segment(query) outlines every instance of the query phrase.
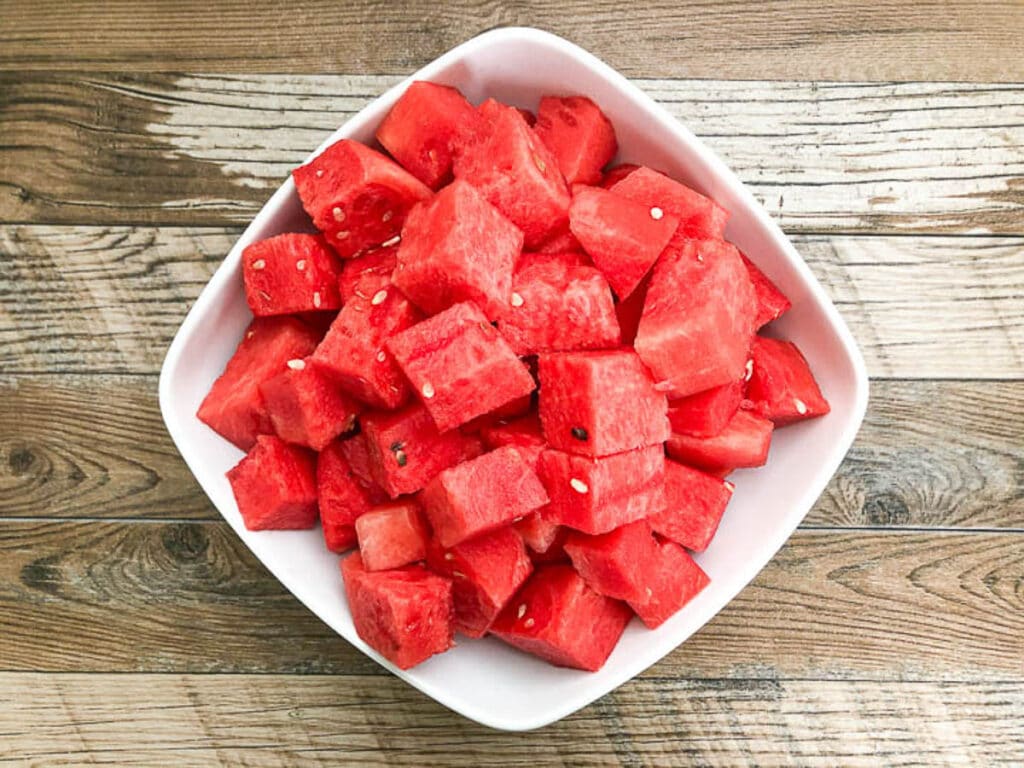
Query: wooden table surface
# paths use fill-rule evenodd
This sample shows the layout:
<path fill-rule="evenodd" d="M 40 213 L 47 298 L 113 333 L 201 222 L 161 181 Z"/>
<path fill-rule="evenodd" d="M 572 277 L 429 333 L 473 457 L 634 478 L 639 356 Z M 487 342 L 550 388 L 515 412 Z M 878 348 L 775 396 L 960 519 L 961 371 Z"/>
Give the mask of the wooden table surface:
<path fill-rule="evenodd" d="M 1019 2 L 769 1 L 627 3 L 572 0 L 560 4 L 307 2 L 290 9 L 260 0 L 100 3 L 0 1 L 0 764 L 189 766 L 655 764 L 798 765 L 1024 764 L 1024 6 Z M 751 585 L 700 633 L 638 678 L 557 725 L 527 734 L 500 734 L 461 719 L 375 666 L 311 615 L 270 576 L 221 521 L 174 450 L 157 410 L 156 377 L 172 333 L 243 227 L 283 178 L 324 136 L 393 81 L 480 30 L 515 22 L 539 25 L 570 37 L 623 71 L 722 154 L 785 228 L 844 314 L 863 350 L 873 379 L 869 416 L 846 462 L 796 534 Z"/>

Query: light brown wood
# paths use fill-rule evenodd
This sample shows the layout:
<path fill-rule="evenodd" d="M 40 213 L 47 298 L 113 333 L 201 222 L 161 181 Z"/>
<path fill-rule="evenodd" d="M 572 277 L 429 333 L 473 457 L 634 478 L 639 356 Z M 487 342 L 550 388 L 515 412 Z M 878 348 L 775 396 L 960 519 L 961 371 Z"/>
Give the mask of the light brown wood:
<path fill-rule="evenodd" d="M 92 75 L 43 73 L 0 76 L 0 220 L 12 222 L 222 225 L 248 222 L 280 183 L 329 133 L 393 82 L 395 77 L 340 75 Z M 1024 89 L 1020 85 L 868 84 L 646 79 L 637 82 L 718 152 L 789 232 L 987 232 L 1024 235 Z"/>
<path fill-rule="evenodd" d="M 639 765 L 680 766 L 717 764 L 771 766 L 988 765 L 1024 762 L 1024 689 L 1018 683 L 973 683 L 826 681 L 690 681 L 681 679 L 637 680 L 564 721 L 542 730 L 524 734 L 499 733 L 460 719 L 395 678 L 332 676 L 49 675 L 0 673 L 1 696 L 9 697 L 10 706 L 0 707 L 0 729 L 9 752 L 28 764 L 107 764 L 183 768 L 216 764 L 276 768 L 354 764 L 370 766 L 436 766 Z"/>
<path fill-rule="evenodd" d="M 824 5 L 808 0 L 792 2 L 744 0 L 723 5 L 696 0 L 623 5 L 609 0 L 553 4 L 540 2 L 375 3 L 365 0 L 344 3 L 310 2 L 288 9 L 268 1 L 180 2 L 172 4 L 86 2 L 69 4 L 49 2 L 6 2 L 0 45 L 0 67 L 64 69 L 200 70 L 242 72 L 408 72 L 477 33 L 499 25 L 533 25 L 562 34 L 629 74 L 723 78 L 922 80 L 1015 80 L 1022 75 L 1024 15 L 1016 2 L 968 1 L 906 4 L 894 1 L 842 0 Z"/>
<path fill-rule="evenodd" d="M 188 308 L 238 237 L 236 229 L 31 226 L 0 226 L 0 294 L 8 297 L 0 307 L 0 353 L 5 373 L 157 373 L 167 349 Z M 793 240 L 847 320 L 875 377 L 1004 379 L 1021 377 L 1024 364 L 1024 238 L 796 236 Z"/>

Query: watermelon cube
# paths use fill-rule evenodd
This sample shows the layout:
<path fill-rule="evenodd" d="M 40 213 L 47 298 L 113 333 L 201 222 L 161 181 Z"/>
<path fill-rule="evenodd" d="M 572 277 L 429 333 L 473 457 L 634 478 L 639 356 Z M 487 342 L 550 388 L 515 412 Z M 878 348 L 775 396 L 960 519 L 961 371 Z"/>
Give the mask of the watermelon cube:
<path fill-rule="evenodd" d="M 532 392 L 536 385 L 528 370 L 475 304 L 464 301 L 390 338 L 387 345 L 397 363 L 442 432 L 449 430 Z"/>
<path fill-rule="evenodd" d="M 381 503 L 386 497 L 374 478 L 368 442 L 364 433 L 360 432 L 338 443 L 338 447 L 341 455 L 345 460 L 350 468 L 353 476 L 364 488 L 374 488 L 380 495 L 379 501 L 373 503 Z"/>
<path fill-rule="evenodd" d="M 338 288 L 339 267 L 336 256 L 327 246 L 322 237 L 308 234 L 288 233 L 253 243 L 245 248 L 242 255 L 243 277 L 247 302 L 254 316 L 264 316 L 340 309 L 341 303 Z"/>
<path fill-rule="evenodd" d="M 342 561 L 341 569 L 353 623 L 358 634 L 367 644 L 399 668 L 408 669 L 436 654 L 446 651 L 453 645 L 453 607 L 451 582 L 417 565 L 395 570 L 371 571 L 366 568 L 358 552 Z"/>
<path fill-rule="evenodd" d="M 673 432 L 698 437 L 710 437 L 720 433 L 738 410 L 743 399 L 744 383 L 741 379 L 731 383 L 712 388 L 681 399 L 669 402 L 668 416 Z"/>
<path fill-rule="evenodd" d="M 253 448 L 227 475 L 246 528 L 252 530 L 308 529 L 315 525 L 318 515 L 316 480 L 316 455 L 308 450 L 288 444 L 276 436 L 259 435 Z"/>
<path fill-rule="evenodd" d="M 670 456 L 684 463 L 710 471 L 715 471 L 723 468 L 756 467 L 766 463 L 774 423 L 741 408 L 720 433 L 712 437 L 702 438 L 678 434 L 673 434 L 666 443 L 666 450 Z"/>
<path fill-rule="evenodd" d="M 620 333 L 611 291 L 601 272 L 593 267 L 581 266 L 568 267 L 563 263 L 552 261 L 547 264 L 539 264 L 517 272 L 513 280 L 510 304 L 499 317 L 499 329 L 517 355 L 528 355 L 543 352 L 617 347 L 620 342 Z"/>
<path fill-rule="evenodd" d="M 657 208 L 677 218 L 679 222 L 675 239 L 722 239 L 729 213 L 712 200 L 659 172 L 643 166 L 628 173 L 611 187 L 612 192 L 636 201 L 648 208 Z"/>
<path fill-rule="evenodd" d="M 569 565 L 549 565 L 537 569 L 521 590 L 509 603 L 491 626 L 491 633 L 510 645 L 559 666 L 595 671 L 601 668 L 617 643 L 632 615 L 630 610 L 622 603 L 595 593 Z"/>
<path fill-rule="evenodd" d="M 740 252 L 754 288 L 758 308 L 756 318 L 755 327 L 760 328 L 779 317 L 791 308 L 791 302 L 759 268 L 746 256 L 746 255 Z"/>
<path fill-rule="evenodd" d="M 388 287 L 397 264 L 398 245 L 394 245 L 372 250 L 361 256 L 347 260 L 343 263 L 338 282 L 338 290 L 343 303 L 350 302 L 355 295 L 363 299 L 370 299 L 380 290 Z"/>
<path fill-rule="evenodd" d="M 621 163 L 605 171 L 600 182 L 600 186 L 605 189 L 611 189 L 616 184 L 634 171 L 641 167 L 631 163 Z"/>
<path fill-rule="evenodd" d="M 353 428 L 360 406 L 342 393 L 339 388 L 318 369 L 302 359 L 288 360 L 286 370 L 260 385 L 260 391 L 264 398 L 266 409 L 277 435 L 288 442 L 306 446 L 318 451 L 339 435 Z"/>
<path fill-rule="evenodd" d="M 754 412 L 773 421 L 777 427 L 828 414 L 831 407 L 822 395 L 805 359 L 794 343 L 770 338 L 756 337 L 751 352 L 753 362 L 751 375 L 747 387 L 747 398 L 751 401 Z"/>
<path fill-rule="evenodd" d="M 710 581 L 709 577 L 683 548 L 671 541 L 663 541 L 658 546 L 658 555 L 649 564 L 645 590 L 646 600 L 631 602 L 630 606 L 648 628 L 656 628 L 682 608 L 701 592 Z"/>
<path fill-rule="evenodd" d="M 307 164 L 295 169 L 292 174 L 303 207 L 337 253 L 345 259 L 384 244 L 399 234 L 409 209 L 418 202 L 431 196 L 430 189 L 388 157 L 356 141 L 344 139 L 331 145 Z"/>
<path fill-rule="evenodd" d="M 413 302 L 428 314 L 436 314 L 458 302 L 475 301 L 490 317 L 497 318 L 509 307 L 513 271 L 522 249 L 523 233 L 507 219 L 472 186 L 464 181 L 457 180 L 440 191 L 434 198 L 411 211 L 403 231 L 393 281 Z"/>
<path fill-rule="evenodd" d="M 665 460 L 663 448 L 661 444 L 596 459 L 549 449 L 540 455 L 539 473 L 550 498 L 549 519 L 585 533 L 601 534 L 659 511 L 665 508 L 664 470 Z"/>
<path fill-rule="evenodd" d="M 547 503 L 548 496 L 537 474 L 515 446 L 505 446 L 440 472 L 424 490 L 422 501 L 435 535 L 442 546 L 450 547 L 469 538 L 508 524 Z"/>
<path fill-rule="evenodd" d="M 569 192 L 555 159 L 516 109 L 495 102 L 485 110 L 482 104 L 479 112 L 485 115 L 484 126 L 479 135 L 458 153 L 454 162 L 454 176 L 475 186 L 488 201 L 523 232 L 525 246 L 535 247 L 551 236 L 566 229 L 570 199 Z"/>
<path fill-rule="evenodd" d="M 396 412 L 370 412 L 361 417 L 361 426 L 367 442 L 373 479 L 392 499 L 422 490 L 439 472 L 478 455 L 482 449 L 478 439 L 464 435 L 456 430 L 440 433 L 428 412 L 421 405 L 415 404 Z"/>
<path fill-rule="evenodd" d="M 542 355 L 538 357 L 540 385 L 539 412 L 545 438 L 554 449 L 588 456 L 606 456 L 665 442 L 670 433 L 665 396 L 656 390 L 651 376 L 634 351 L 625 349 L 612 351 L 556 353 Z"/>
<path fill-rule="evenodd" d="M 407 170 L 428 186 L 435 190 L 450 180 L 453 155 L 480 119 L 475 109 L 456 88 L 423 81 L 416 81 L 409 86 L 392 108 L 377 129 L 376 138 L 385 149 Z"/>
<path fill-rule="evenodd" d="M 316 477 L 321 523 L 327 547 L 334 552 L 343 552 L 355 545 L 357 539 L 354 526 L 356 520 L 373 506 L 384 502 L 388 497 L 379 486 L 364 474 L 365 470 L 361 456 L 367 452 L 365 439 L 361 434 L 348 439 L 333 441 L 320 452 L 317 462 Z"/>
<path fill-rule="evenodd" d="M 384 345 L 395 334 L 414 325 L 422 317 L 417 309 L 395 288 L 383 288 L 370 292 L 365 289 L 376 286 L 376 275 L 367 275 L 357 284 L 356 293 L 345 305 L 311 358 L 312 363 L 334 380 L 349 395 L 373 407 L 393 409 L 403 404 L 409 395 L 407 383 Z"/>
<path fill-rule="evenodd" d="M 676 231 L 680 219 L 667 210 L 653 205 L 646 205 L 631 199 L 600 188 L 581 188 L 574 195 L 569 211 L 571 230 L 595 264 L 604 274 L 616 295 L 621 299 L 630 295 L 651 268 Z"/>
<path fill-rule="evenodd" d="M 469 637 L 482 637 L 509 600 L 531 574 L 533 567 L 519 535 L 509 527 L 505 526 L 446 548 L 435 540 L 428 547 L 428 567 L 437 573 L 452 580 L 453 598 L 455 613 L 455 630 Z"/>
<path fill-rule="evenodd" d="M 620 527 L 601 535 L 590 536 L 575 532 L 570 534 L 565 544 L 565 549 L 577 571 L 590 587 L 600 594 L 629 602 L 644 603 L 648 597 L 646 590 L 651 568 L 659 554 L 658 545 L 647 522 L 640 520 Z"/>
<path fill-rule="evenodd" d="M 305 358 L 316 346 L 318 337 L 311 327 L 292 317 L 256 318 L 249 326 L 223 373 L 214 383 L 197 412 L 198 418 L 236 446 L 247 451 L 254 445 L 258 434 L 273 434 L 273 425 L 266 411 L 264 399 L 259 390 L 260 384 L 284 371 L 288 360 Z"/>
<path fill-rule="evenodd" d="M 667 249 L 654 270 L 635 340 L 636 351 L 671 399 L 678 399 L 743 378 L 753 331 L 756 303 L 750 279 L 736 248 L 726 242 L 687 240 L 680 246 Z"/>
<path fill-rule="evenodd" d="M 503 423 L 497 423 L 484 428 L 481 432 L 481 436 L 486 447 L 490 450 L 510 445 L 521 447 L 544 447 L 546 443 L 542 434 L 540 421 L 536 414 L 532 413 L 523 417 Z"/>
<path fill-rule="evenodd" d="M 377 571 L 397 568 L 425 559 L 430 533 L 419 504 L 412 500 L 402 500 L 374 508 L 359 516 L 354 522 L 361 556 L 366 570 Z"/>
<path fill-rule="evenodd" d="M 540 101 L 534 132 L 552 153 L 567 183 L 597 184 L 601 178 L 601 170 L 614 156 L 618 149 L 614 129 L 611 123 L 595 103 L 586 97 L 576 96 L 565 97 L 545 96 Z"/>
<path fill-rule="evenodd" d="M 724 512 L 732 496 L 734 486 L 729 482 L 670 460 L 666 461 L 665 478 L 666 507 L 663 511 L 650 516 L 647 521 L 655 532 L 695 552 L 701 552 L 705 550 L 716 532 Z"/>

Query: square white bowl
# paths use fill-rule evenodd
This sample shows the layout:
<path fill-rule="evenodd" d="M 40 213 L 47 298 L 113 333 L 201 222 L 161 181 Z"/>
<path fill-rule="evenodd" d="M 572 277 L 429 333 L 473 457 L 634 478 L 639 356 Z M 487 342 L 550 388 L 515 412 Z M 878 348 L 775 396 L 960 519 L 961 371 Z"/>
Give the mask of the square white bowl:
<path fill-rule="evenodd" d="M 661 659 L 711 619 L 766 565 L 815 503 L 851 445 L 866 411 L 868 383 L 863 359 L 844 321 L 791 243 L 724 163 L 650 98 L 591 54 L 556 36 L 530 28 L 507 28 L 486 33 L 453 49 L 379 97 L 326 139 L 316 153 L 343 137 L 372 143 L 375 128 L 411 81 L 426 80 L 457 86 L 475 104 L 489 96 L 533 110 L 544 93 L 585 94 L 599 104 L 614 124 L 620 144 L 619 160 L 657 167 L 711 197 L 732 212 L 726 235 L 753 259 L 792 300 L 793 309 L 774 326 L 779 335 L 799 343 L 833 408 L 828 416 L 782 430 L 775 435 L 767 467 L 735 473 L 736 492 L 712 545 L 696 559 L 712 578 L 709 587 L 657 630 L 650 631 L 634 619 L 604 667 L 595 673 L 556 668 L 492 639 L 459 642 L 458 647 L 409 671 L 397 670 L 356 635 L 344 594 L 337 557 L 324 547 L 321 531 L 251 532 L 244 527 L 225 473 L 243 454 L 200 422 L 194 413 L 231 355 L 251 317 L 243 294 L 240 255 L 247 244 L 282 232 L 310 227 L 289 177 L 249 225 L 192 307 L 169 349 L 159 380 L 160 406 L 170 434 L 198 482 L 236 533 L 285 587 L 341 636 L 398 676 L 452 710 L 490 727 L 522 731 L 549 724 L 596 700 Z"/>

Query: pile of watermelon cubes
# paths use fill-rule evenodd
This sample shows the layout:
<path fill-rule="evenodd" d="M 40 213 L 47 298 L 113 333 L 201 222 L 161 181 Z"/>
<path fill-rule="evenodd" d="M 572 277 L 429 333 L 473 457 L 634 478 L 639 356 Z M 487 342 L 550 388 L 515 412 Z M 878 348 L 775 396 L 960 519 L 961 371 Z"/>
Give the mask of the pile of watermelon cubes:
<path fill-rule="evenodd" d="M 473 638 L 490 635 L 553 664 L 589 670 L 601 668 L 633 615 L 653 629 L 681 609 L 710 582 L 690 553 L 706 550 L 734 491 L 728 472 L 765 464 L 773 429 L 829 412 L 801 351 L 758 331 L 789 308 L 789 300 L 723 235 L 728 213 L 715 202 L 652 168 L 609 164 L 618 151 L 613 125 L 587 97 L 544 97 L 535 115 L 490 99 L 475 107 L 453 88 L 417 81 L 401 97 L 376 132 L 382 150 L 343 139 L 292 173 L 297 192 L 318 233 L 287 233 L 250 245 L 242 254 L 246 299 L 255 317 L 197 416 L 247 454 L 228 474 L 245 525 L 253 530 L 322 528 L 326 546 L 337 554 L 358 547 L 340 566 L 355 627 L 365 642 L 402 669 L 452 648 L 455 632 Z"/>

